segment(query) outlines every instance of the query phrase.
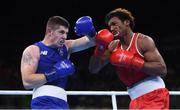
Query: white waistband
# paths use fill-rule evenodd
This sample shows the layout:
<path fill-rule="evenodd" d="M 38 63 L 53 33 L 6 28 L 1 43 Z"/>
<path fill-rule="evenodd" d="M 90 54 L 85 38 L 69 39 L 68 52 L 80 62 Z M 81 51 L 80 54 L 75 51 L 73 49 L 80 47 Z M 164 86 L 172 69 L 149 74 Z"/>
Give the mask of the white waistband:
<path fill-rule="evenodd" d="M 33 90 L 33 97 L 31 98 L 34 98 L 42 96 L 50 96 L 58 98 L 63 100 L 67 102 L 67 96 L 66 91 L 62 88 L 56 86 L 50 85 L 43 85 L 43 86 L 36 88 Z"/>
<path fill-rule="evenodd" d="M 152 76 L 154 77 L 149 77 L 145 79 L 144 80 L 137 83 L 138 84 L 133 85 L 133 87 L 129 88 L 128 87 L 128 92 L 130 97 L 132 100 L 136 98 L 152 91 L 160 88 L 165 88 L 165 86 L 164 82 L 161 77 L 157 76 Z"/>

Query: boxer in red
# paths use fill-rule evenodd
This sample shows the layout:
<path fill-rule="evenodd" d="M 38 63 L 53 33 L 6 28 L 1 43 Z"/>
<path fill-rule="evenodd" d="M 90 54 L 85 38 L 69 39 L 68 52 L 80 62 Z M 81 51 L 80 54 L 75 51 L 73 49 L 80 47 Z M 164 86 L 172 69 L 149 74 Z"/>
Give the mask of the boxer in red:
<path fill-rule="evenodd" d="M 129 109 L 169 109 L 169 92 L 165 86 L 165 84 L 162 78 L 167 74 L 166 64 L 165 63 L 154 42 L 152 38 L 149 36 L 141 33 L 133 32 L 133 28 L 135 24 L 134 19 L 130 11 L 120 8 L 116 8 L 118 9 L 113 10 L 106 15 L 106 22 L 110 30 L 104 29 L 98 32 L 96 36 L 96 47 L 95 51 L 90 60 L 89 69 L 91 73 L 96 73 L 103 68 L 106 64 L 110 63 L 115 66 L 117 74 L 120 80 L 127 86 L 127 90 L 131 99 L 131 101 L 129 105 Z"/>

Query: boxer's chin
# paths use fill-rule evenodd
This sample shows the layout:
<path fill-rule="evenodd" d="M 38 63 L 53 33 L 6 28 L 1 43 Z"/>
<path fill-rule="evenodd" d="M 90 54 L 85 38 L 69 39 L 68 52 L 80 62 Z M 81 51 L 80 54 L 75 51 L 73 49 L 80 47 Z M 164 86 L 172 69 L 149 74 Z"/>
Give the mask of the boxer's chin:
<path fill-rule="evenodd" d="M 59 44 L 59 47 L 63 47 L 63 44 Z"/>
<path fill-rule="evenodd" d="M 58 46 L 61 47 L 63 47 L 65 41 L 63 40 L 59 42 L 58 41 Z"/>

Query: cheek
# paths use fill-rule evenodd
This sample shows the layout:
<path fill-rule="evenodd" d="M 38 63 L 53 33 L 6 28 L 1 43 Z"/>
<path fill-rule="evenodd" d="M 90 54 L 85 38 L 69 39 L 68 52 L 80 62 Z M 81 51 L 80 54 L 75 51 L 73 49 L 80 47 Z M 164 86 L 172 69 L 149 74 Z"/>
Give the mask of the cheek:
<path fill-rule="evenodd" d="M 54 33 L 54 37 L 55 35 L 56 37 L 60 35 L 58 33 Z"/>
<path fill-rule="evenodd" d="M 58 34 L 56 34 L 55 37 L 56 40 L 58 40 L 62 38 L 62 35 Z"/>
<path fill-rule="evenodd" d="M 61 35 L 57 36 L 56 35 L 56 40 L 59 41 L 63 40 L 65 38 Z"/>
<path fill-rule="evenodd" d="M 123 25 L 119 26 L 119 27 L 121 31 L 126 30 L 126 26 L 124 25 Z"/>
<path fill-rule="evenodd" d="M 52 39 L 56 39 L 57 36 L 56 33 L 51 33 Z"/>
<path fill-rule="evenodd" d="M 117 26 L 116 29 L 121 33 L 123 29 L 122 26 Z"/>

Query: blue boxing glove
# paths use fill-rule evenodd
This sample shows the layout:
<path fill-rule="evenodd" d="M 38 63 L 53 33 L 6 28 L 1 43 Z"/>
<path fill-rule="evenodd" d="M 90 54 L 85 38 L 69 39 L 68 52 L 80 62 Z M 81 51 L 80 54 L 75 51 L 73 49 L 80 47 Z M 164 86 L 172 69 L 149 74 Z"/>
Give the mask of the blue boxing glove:
<path fill-rule="evenodd" d="M 62 60 L 58 62 L 54 65 L 52 70 L 49 72 L 45 73 L 45 75 L 47 82 L 51 82 L 59 78 L 61 78 L 71 75 L 75 72 L 75 66 L 74 65 L 70 60 L 66 59 L 64 60 Z"/>
<path fill-rule="evenodd" d="M 93 25 L 92 18 L 88 16 L 84 16 L 80 18 L 76 21 L 74 29 L 76 34 L 79 36 L 81 36 L 86 35 L 90 37 L 94 37 L 96 35 L 96 31 Z"/>

